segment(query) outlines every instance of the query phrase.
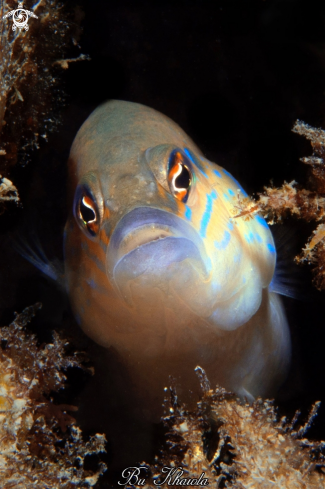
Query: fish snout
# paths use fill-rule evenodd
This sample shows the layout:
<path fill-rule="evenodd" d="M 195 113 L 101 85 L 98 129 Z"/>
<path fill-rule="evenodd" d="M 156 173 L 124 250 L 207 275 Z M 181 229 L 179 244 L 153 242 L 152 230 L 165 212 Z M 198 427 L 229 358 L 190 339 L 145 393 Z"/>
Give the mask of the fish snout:
<path fill-rule="evenodd" d="M 133 304 L 132 289 L 136 288 L 143 290 L 144 297 L 146 289 L 157 288 L 169 294 L 173 288 L 173 283 L 181 280 L 185 285 L 191 282 L 193 275 L 199 274 L 203 279 L 207 277 L 208 273 L 205 265 L 206 259 L 204 246 L 200 237 L 192 227 L 180 217 L 164 210 L 148 207 L 140 207 L 134 209 L 121 218 L 113 232 L 107 249 L 106 260 L 106 269 L 108 278 L 115 289 L 129 305 Z"/>

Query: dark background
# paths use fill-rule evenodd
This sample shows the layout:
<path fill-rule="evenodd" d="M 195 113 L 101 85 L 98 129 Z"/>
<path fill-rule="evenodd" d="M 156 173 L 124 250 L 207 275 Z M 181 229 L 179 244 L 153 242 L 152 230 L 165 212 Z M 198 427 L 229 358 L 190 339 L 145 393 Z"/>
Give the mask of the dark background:
<path fill-rule="evenodd" d="M 67 211 L 65 203 L 66 162 L 70 146 L 76 132 L 89 113 L 100 103 L 111 98 L 123 99 L 148 105 L 166 114 L 179 124 L 201 148 L 206 157 L 229 170 L 250 194 L 259 191 L 272 180 L 276 186 L 293 179 L 306 186 L 308 178 L 306 168 L 298 159 L 311 154 L 311 144 L 290 131 L 297 118 L 317 127 L 325 127 L 325 3 L 301 0 L 219 1 L 138 1 L 70 0 L 64 6 L 83 15 L 83 34 L 80 40 L 81 52 L 90 55 L 91 61 L 72 63 L 62 78 L 67 97 L 62 114 L 62 124 L 24 168 L 17 165 L 10 175 L 20 191 L 23 208 L 10 207 L 2 217 L 1 234 L 4 245 L 0 288 L 1 324 L 11 322 L 14 312 L 40 300 L 44 307 L 31 326 L 43 341 L 50 341 L 52 328 L 63 329 L 74 345 L 86 347 L 91 357 L 96 350 L 96 360 L 92 357 L 97 373 L 93 378 L 72 371 L 69 379 L 70 388 L 58 399 L 80 405 L 78 420 L 86 434 L 106 430 L 109 443 L 108 463 L 114 458 L 115 467 L 127 461 L 140 462 L 156 449 L 156 426 L 144 437 L 142 428 L 124 418 L 115 431 L 107 421 L 120 411 L 99 359 L 107 354 L 84 338 L 75 324 L 64 294 L 13 251 L 6 240 L 9 233 L 19 228 L 23 234 L 36 232 L 49 256 L 62 258 L 62 231 Z M 281 414 L 292 415 L 296 409 L 301 409 L 304 417 L 313 402 L 325 399 L 324 367 L 325 355 L 324 293 L 313 290 L 309 270 L 301 273 L 300 300 L 284 299 L 293 339 L 293 355 L 292 370 L 276 401 Z M 293 256 L 304 244 L 312 228 L 289 219 L 284 231 L 292 245 L 290 252 Z M 309 433 L 310 438 L 325 439 L 325 409 L 323 405 Z M 113 441 L 114 437 L 121 437 L 120 445 L 116 448 Z M 78 56 L 79 51 L 72 49 L 68 56 Z M 115 406 L 106 412 L 105 407 L 107 402 Z M 89 400 L 95 390 L 98 396 Z"/>

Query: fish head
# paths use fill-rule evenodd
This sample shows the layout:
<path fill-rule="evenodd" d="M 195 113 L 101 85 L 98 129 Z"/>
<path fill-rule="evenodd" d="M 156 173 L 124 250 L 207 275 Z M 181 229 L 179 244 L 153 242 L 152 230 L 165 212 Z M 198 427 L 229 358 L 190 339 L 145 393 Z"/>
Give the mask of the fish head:
<path fill-rule="evenodd" d="M 235 219 L 233 211 L 239 191 L 248 198 L 238 182 L 224 169 L 206 159 L 188 136 L 170 119 L 153 110 L 138 104 L 111 100 L 94 111 L 79 130 L 72 147 L 69 160 L 71 213 L 65 231 L 65 257 L 67 286 L 76 317 L 89 336 L 104 345 L 114 344 L 122 348 L 128 343 L 128 350 L 137 341 L 150 343 L 153 351 L 161 347 L 162 341 L 171 342 L 178 335 L 184 339 L 184 331 L 199 323 L 216 332 L 236 329 L 247 322 L 258 311 L 262 298 L 262 290 L 268 286 L 273 276 L 276 256 L 272 235 L 264 219 L 258 215 L 249 220 Z"/>

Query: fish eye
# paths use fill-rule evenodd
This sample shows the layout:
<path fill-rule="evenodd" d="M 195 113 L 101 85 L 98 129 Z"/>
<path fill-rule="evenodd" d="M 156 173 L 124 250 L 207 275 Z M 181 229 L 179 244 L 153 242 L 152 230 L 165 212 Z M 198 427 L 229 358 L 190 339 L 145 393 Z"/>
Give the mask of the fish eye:
<path fill-rule="evenodd" d="M 99 229 L 99 214 L 97 206 L 95 200 L 85 187 L 82 187 L 77 189 L 75 200 L 74 213 L 78 223 L 82 230 L 86 230 L 93 238 L 98 233 Z"/>
<path fill-rule="evenodd" d="M 176 150 L 172 152 L 170 157 L 168 175 L 168 181 L 170 189 L 175 198 L 183 202 L 186 202 L 188 198 L 193 177 L 188 165 L 186 163 L 186 158 L 180 151 Z"/>
<path fill-rule="evenodd" d="M 92 223 L 96 220 L 96 212 L 91 201 L 88 196 L 84 196 L 81 201 L 80 203 L 79 210 L 80 217 L 83 221 L 85 225 L 88 225 Z"/>

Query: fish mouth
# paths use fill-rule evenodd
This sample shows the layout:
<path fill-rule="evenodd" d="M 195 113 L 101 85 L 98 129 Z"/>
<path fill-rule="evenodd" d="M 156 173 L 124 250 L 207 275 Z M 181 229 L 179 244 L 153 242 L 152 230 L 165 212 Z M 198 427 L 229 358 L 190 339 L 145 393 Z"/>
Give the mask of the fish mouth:
<path fill-rule="evenodd" d="M 182 218 L 170 212 L 155 208 L 141 207 L 132 210 L 119 221 L 111 237 L 107 250 L 106 269 L 108 278 L 112 284 L 128 303 L 130 299 L 130 286 L 141 283 L 141 287 L 156 287 L 167 290 L 170 283 L 175 281 L 175 274 L 180 273 L 185 282 L 189 281 L 194 269 L 202 278 L 206 278 L 209 273 L 206 268 L 207 258 L 203 243 L 200 237 L 193 227 Z"/>
<path fill-rule="evenodd" d="M 130 231 L 122 240 L 119 245 L 118 252 L 118 259 L 127 254 L 135 249 L 154 241 L 160 240 L 169 237 L 173 236 L 173 234 L 167 226 L 153 224 L 151 225 L 140 226 Z"/>

